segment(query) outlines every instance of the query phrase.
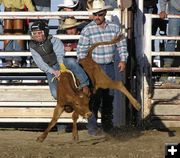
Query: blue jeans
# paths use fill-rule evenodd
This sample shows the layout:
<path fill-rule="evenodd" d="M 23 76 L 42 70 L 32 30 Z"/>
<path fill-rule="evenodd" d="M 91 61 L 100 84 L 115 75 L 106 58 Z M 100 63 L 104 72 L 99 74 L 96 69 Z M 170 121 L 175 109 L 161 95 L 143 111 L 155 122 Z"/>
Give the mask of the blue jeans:
<path fill-rule="evenodd" d="M 7 51 L 22 51 L 22 49 L 20 45 L 18 44 L 16 40 L 10 40 L 6 47 L 4 48 L 6 52 Z M 18 56 L 16 57 L 6 57 L 6 60 L 10 60 L 21 61 L 22 59 L 22 58 Z"/>
<path fill-rule="evenodd" d="M 57 81 L 55 78 L 52 82 L 52 78 L 56 77 L 52 74 L 48 73 L 46 73 L 47 78 L 49 86 L 49 87 L 51 94 L 54 98 L 55 99 L 57 99 Z M 60 70 L 59 64 L 58 63 L 52 66 L 54 68 L 52 69 L 59 70 Z"/>
<path fill-rule="evenodd" d="M 73 73 L 77 78 L 79 80 L 80 84 L 79 88 L 81 88 L 87 85 L 89 85 L 89 81 L 88 77 L 83 69 L 79 64 L 77 61 L 77 59 L 72 57 L 64 57 L 63 62 L 66 67 L 73 72 Z"/>
<path fill-rule="evenodd" d="M 91 99 L 90 104 L 90 108 L 92 111 L 93 115 L 88 120 L 87 129 L 88 127 L 88 133 L 91 134 L 95 134 L 96 130 L 98 129 L 97 120 L 98 111 L 100 111 L 101 115 L 101 119 L 102 129 L 106 132 L 107 132 L 112 129 L 113 125 L 112 121 L 113 117 L 113 104 L 114 94 L 114 90 L 110 89 L 98 89 L 96 93 Z M 114 63 L 109 63 L 111 64 L 101 64 L 100 66 L 109 77 L 114 80 L 115 76 Z"/>
<path fill-rule="evenodd" d="M 170 36 L 178 36 L 180 32 L 180 19 L 169 18 L 171 19 L 169 19 L 168 34 Z M 175 40 L 168 40 L 166 44 L 165 51 L 175 51 Z M 174 60 L 173 60 L 172 56 L 171 58 L 169 57 L 163 57 L 164 63 L 165 64 L 172 65 Z M 180 11 L 177 11 L 174 7 L 169 4 L 169 14 L 180 14 Z"/>

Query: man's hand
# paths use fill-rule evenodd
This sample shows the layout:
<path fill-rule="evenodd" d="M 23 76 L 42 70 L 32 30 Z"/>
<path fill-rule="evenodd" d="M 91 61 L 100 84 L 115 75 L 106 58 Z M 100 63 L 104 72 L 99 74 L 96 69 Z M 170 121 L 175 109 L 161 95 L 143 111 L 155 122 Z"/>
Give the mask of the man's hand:
<path fill-rule="evenodd" d="M 51 73 L 57 78 L 60 76 L 61 72 L 59 70 L 55 70 Z"/>
<path fill-rule="evenodd" d="M 161 11 L 159 14 L 161 19 L 165 19 L 167 17 L 167 13 L 165 11 Z"/>
<path fill-rule="evenodd" d="M 125 70 L 126 66 L 126 62 L 124 61 L 120 61 L 118 65 L 119 71 L 120 72 L 126 71 Z"/>

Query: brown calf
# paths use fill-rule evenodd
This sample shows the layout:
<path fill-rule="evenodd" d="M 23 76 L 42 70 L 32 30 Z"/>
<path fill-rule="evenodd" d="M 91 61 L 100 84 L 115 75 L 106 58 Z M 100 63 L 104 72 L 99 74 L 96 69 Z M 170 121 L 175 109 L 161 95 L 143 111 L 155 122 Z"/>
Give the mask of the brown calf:
<path fill-rule="evenodd" d="M 82 91 L 78 90 L 75 84 L 72 74 L 69 72 L 63 72 L 60 76 L 58 80 L 57 93 L 57 104 L 54 110 L 53 116 L 52 119 L 47 128 L 43 133 L 42 135 L 37 138 L 38 143 L 39 142 L 43 142 L 46 137 L 47 137 L 48 133 L 56 123 L 63 111 L 70 112 L 74 111 L 73 112 L 72 116 L 73 122 L 73 126 L 72 135 L 74 140 L 78 140 L 77 120 L 79 116 L 79 114 L 85 118 L 89 118 L 92 114 L 89 109 L 89 99 Z"/>
<path fill-rule="evenodd" d="M 93 49 L 101 45 L 107 45 L 114 44 L 123 39 L 124 37 L 124 36 L 120 34 L 120 35 L 113 39 L 112 41 L 108 42 L 99 42 L 93 45 L 88 49 L 88 53 L 85 59 L 80 59 L 80 63 L 83 67 L 84 71 L 85 70 L 89 77 L 92 83 L 93 87 L 93 94 L 98 88 L 102 88 L 104 89 L 109 88 L 116 89 L 120 91 L 126 95 L 130 101 L 133 106 L 138 110 L 140 110 L 140 105 L 137 101 L 129 92 L 121 81 L 114 81 L 112 80 L 108 77 L 97 63 L 93 61 L 92 56 Z"/>

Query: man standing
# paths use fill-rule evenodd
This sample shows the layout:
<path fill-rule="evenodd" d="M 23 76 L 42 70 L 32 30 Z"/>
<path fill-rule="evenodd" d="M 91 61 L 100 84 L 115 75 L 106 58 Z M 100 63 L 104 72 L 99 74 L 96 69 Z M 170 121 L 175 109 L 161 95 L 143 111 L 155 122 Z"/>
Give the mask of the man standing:
<path fill-rule="evenodd" d="M 115 24 L 110 22 L 106 22 L 105 17 L 108 9 L 109 10 L 113 8 L 110 6 L 105 6 L 105 4 L 103 0 L 94 0 L 93 3 L 92 9 L 93 15 L 93 21 L 91 22 L 82 30 L 78 44 L 77 49 L 78 58 L 81 59 L 86 57 L 88 48 L 93 44 L 100 42 L 111 41 L 114 37 L 118 35 L 120 30 L 119 26 Z M 107 89 L 98 89 L 97 93 L 93 99 L 92 100 L 92 109 L 93 115 L 88 121 L 88 133 L 92 135 L 97 135 L 98 130 L 97 121 L 96 123 L 98 110 L 101 110 L 101 116 L 102 128 L 105 132 L 109 132 L 112 128 L 113 127 L 112 120 L 113 95 L 113 90 Z M 94 49 L 93 52 L 92 57 L 94 61 L 98 63 L 108 76 L 112 79 L 114 79 L 115 75 L 114 66 L 114 59 L 115 53 L 118 53 L 119 55 L 120 60 L 118 66 L 120 72 L 124 71 L 126 66 L 127 56 L 128 58 L 127 45 L 125 38 L 124 40 L 112 45 L 108 45 L 100 46 Z"/>
<path fill-rule="evenodd" d="M 74 73 L 79 80 L 80 82 L 80 86 L 78 87 L 82 88 L 83 92 L 85 93 L 89 93 L 88 90 L 88 85 L 89 83 L 88 78 L 83 70 L 80 65 L 76 62 L 69 62 L 67 61 L 69 60 L 64 58 L 64 48 L 63 44 L 59 38 L 53 37 L 49 34 L 49 30 L 48 26 L 45 22 L 41 21 L 37 21 L 32 24 L 31 29 L 31 34 L 32 40 L 29 45 L 30 46 L 30 50 L 32 54 L 33 59 L 37 65 L 42 71 L 46 73 L 50 90 L 50 91 L 52 95 L 55 99 L 57 98 L 56 89 L 57 85 L 57 81 L 55 78 L 52 82 L 52 78 L 57 77 L 61 74 L 59 65 L 65 61 L 66 59 L 65 66 L 67 66 Z"/>
<path fill-rule="evenodd" d="M 180 0 L 160 0 L 160 8 L 161 10 L 160 15 L 159 13 L 161 19 L 163 19 L 167 17 L 166 7 L 168 6 L 168 14 L 172 14 L 179 15 L 180 13 Z M 169 18 L 168 29 L 168 36 L 178 36 L 180 32 L 180 19 L 173 18 Z M 165 48 L 165 51 L 175 51 L 175 42 L 176 44 L 175 40 L 168 40 Z M 169 57 L 163 57 L 164 67 L 171 67 L 173 63 L 173 59 Z"/>

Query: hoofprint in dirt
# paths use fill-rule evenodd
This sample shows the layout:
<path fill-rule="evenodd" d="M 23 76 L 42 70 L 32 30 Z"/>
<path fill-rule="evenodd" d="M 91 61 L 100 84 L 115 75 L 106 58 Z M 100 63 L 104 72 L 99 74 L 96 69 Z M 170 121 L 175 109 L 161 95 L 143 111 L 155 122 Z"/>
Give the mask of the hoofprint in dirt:
<path fill-rule="evenodd" d="M 46 140 L 42 143 L 36 142 L 36 138 L 42 133 L 40 132 L 19 131 L 15 130 L 0 130 L 0 158 L 160 158 L 164 157 L 165 151 L 165 143 L 175 143 L 180 142 L 180 130 L 177 130 L 174 134 L 176 136 L 170 137 L 167 132 L 162 132 L 154 130 L 124 129 L 126 130 L 118 130 L 112 135 L 96 136 L 89 136 L 86 130 L 81 130 L 79 133 L 79 141 L 77 142 L 72 141 L 71 133 L 66 133 L 50 132 Z"/>

